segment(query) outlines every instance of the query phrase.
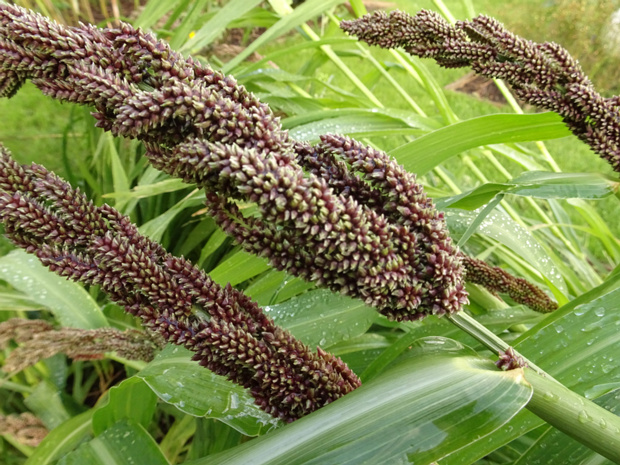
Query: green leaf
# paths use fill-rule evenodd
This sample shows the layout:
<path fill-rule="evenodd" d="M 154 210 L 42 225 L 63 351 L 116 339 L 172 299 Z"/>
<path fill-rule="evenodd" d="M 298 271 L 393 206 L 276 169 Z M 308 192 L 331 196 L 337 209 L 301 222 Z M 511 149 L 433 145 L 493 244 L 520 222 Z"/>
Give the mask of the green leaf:
<path fill-rule="evenodd" d="M 179 50 L 181 52 L 188 52 L 191 54 L 195 54 L 214 40 L 225 30 L 230 22 L 243 15 L 261 3 L 261 0 L 232 0 L 222 8 L 207 22 L 197 31 L 194 36 L 183 45 Z"/>
<path fill-rule="evenodd" d="M 537 114 L 498 114 L 479 117 L 456 123 L 434 131 L 389 152 L 401 164 L 408 170 L 421 176 L 450 158 L 469 149 L 485 145 L 504 143 L 545 140 L 565 137 L 571 134 L 557 114 L 550 112 Z"/>
<path fill-rule="evenodd" d="M 283 302 L 293 297 L 315 288 L 315 285 L 298 277 L 293 277 L 285 272 L 272 269 L 251 283 L 243 292 L 249 296 L 261 306 L 271 305 Z"/>
<path fill-rule="evenodd" d="M 281 57 L 288 57 L 298 55 L 304 50 L 309 49 L 315 50 L 324 45 L 353 44 L 358 42 L 353 38 L 338 36 L 334 37 L 324 37 L 319 40 L 305 41 L 301 43 L 283 44 L 286 45 L 270 52 L 257 62 L 253 63 L 248 63 L 246 67 L 235 75 L 243 83 L 246 75 L 251 76 L 258 70 L 265 68 L 265 64 L 274 61 Z M 335 107 L 343 103 L 340 101 L 330 100 L 330 105 L 325 105 L 325 107 Z M 324 98 L 314 98 L 308 100 L 315 100 L 324 101 Z M 314 73 L 302 73 L 306 76 Z M 311 69 L 316 69 L 316 66 Z"/>
<path fill-rule="evenodd" d="M 229 283 L 233 286 L 254 277 L 270 268 L 267 259 L 252 255 L 242 250 L 239 250 L 220 262 L 218 266 L 209 272 L 210 277 L 217 283 L 221 285 L 225 285 Z"/>
<path fill-rule="evenodd" d="M 197 263 L 197 266 L 203 267 L 207 270 L 211 269 L 212 264 L 216 262 L 216 254 L 228 239 L 230 239 L 228 235 L 220 228 L 216 227 L 201 250 L 200 256 Z M 206 260 L 207 264 L 204 264 Z"/>
<path fill-rule="evenodd" d="M 133 377 L 125 380 L 117 386 L 111 388 L 108 394 L 108 401 L 94 413 L 92 421 L 94 434 L 98 435 L 118 421 L 124 419 L 129 419 L 147 428 L 152 420 L 156 407 L 157 397 L 150 388 L 146 385 L 142 379 Z"/>
<path fill-rule="evenodd" d="M 530 232 L 518 224 L 504 212 L 495 210 L 484 219 L 477 231 L 481 235 L 494 239 L 507 247 L 525 260 L 550 281 L 554 285 L 566 295 L 566 286 L 560 274 L 547 254 Z M 444 214 L 451 233 L 457 239 L 466 232 L 469 226 L 477 217 L 477 211 L 470 212 L 462 210 L 448 209 Z"/>
<path fill-rule="evenodd" d="M 36 257 L 19 250 L 15 250 L 0 259 L 0 278 L 7 282 L 26 295 L 28 299 L 38 303 L 52 312 L 62 326 L 90 329 L 108 326 L 107 321 L 100 308 L 85 290 L 78 284 L 56 275 L 41 264 Z"/>
<path fill-rule="evenodd" d="M 406 463 L 427 464 L 457 451 L 474 439 L 491 434 L 524 407 L 531 395 L 531 388 L 524 382 L 521 369 L 501 373 L 492 363 L 478 358 L 433 353 L 426 356 L 411 358 L 337 401 L 275 432 L 220 454 L 185 463 L 192 465 L 271 464 L 323 464 Z"/>
<path fill-rule="evenodd" d="M 260 47 L 274 40 L 294 28 L 319 15 L 328 9 L 339 4 L 344 3 L 344 0 L 308 0 L 298 7 L 291 13 L 283 17 L 278 22 L 268 29 L 257 39 L 250 45 L 226 64 L 222 70 L 225 74 L 229 72 Z"/>
<path fill-rule="evenodd" d="M 283 303 L 264 308 L 266 312 L 273 319 L 275 323 L 288 329 L 295 337 L 311 347 L 318 346 L 326 348 L 332 345 L 358 336 L 366 332 L 376 317 L 376 310 L 367 306 L 360 300 L 336 294 L 326 290 L 315 290 L 291 299 Z"/>
<path fill-rule="evenodd" d="M 197 428 L 198 419 L 189 415 L 183 415 L 175 418 L 174 422 L 169 428 L 165 436 L 159 444 L 160 449 L 165 456 L 173 463 L 179 463 L 178 458 L 184 450 L 188 442 L 194 443 L 197 439 L 195 435 Z M 212 420 L 213 423 L 217 423 L 229 428 L 222 423 Z"/>
<path fill-rule="evenodd" d="M 526 373 L 526 380 L 532 385 L 534 392 L 527 408 L 539 417 L 571 437 L 616 463 L 620 463 L 620 417 L 575 393 L 547 376 L 543 376 L 527 368 Z"/>
<path fill-rule="evenodd" d="M 65 407 L 62 401 L 59 389 L 49 380 L 45 380 L 40 382 L 29 396 L 23 401 L 26 405 L 36 416 L 40 418 L 48 429 L 52 429 L 67 421 L 71 416 Z"/>
<path fill-rule="evenodd" d="M 175 23 L 173 33 L 169 40 L 171 48 L 177 50 L 190 39 L 190 35 L 193 29 L 198 25 L 201 18 L 201 13 L 207 3 L 210 3 L 210 0 L 195 0 L 187 3 L 187 5 L 183 10 L 184 14 L 180 22 Z"/>
<path fill-rule="evenodd" d="M 149 1 L 137 19 L 132 23 L 136 28 L 141 27 L 139 28 L 147 29 L 151 27 L 169 12 L 174 9 L 180 0 L 163 0 L 159 1 Z"/>
<path fill-rule="evenodd" d="M 582 303 L 577 302 L 565 306 L 550 315 L 520 338 L 515 346 L 525 356 L 531 359 L 540 367 L 562 381 L 566 386 L 583 395 L 593 387 L 620 379 L 620 366 L 617 362 L 617 354 L 620 354 L 620 339 L 617 332 L 620 327 L 620 310 L 618 306 L 620 299 L 620 289 L 616 289 L 604 295 Z"/>
<path fill-rule="evenodd" d="M 58 458 L 72 450 L 86 438 L 90 435 L 91 421 L 94 410 L 93 408 L 83 413 L 73 417 L 51 431 L 37 447 L 32 455 L 26 461 L 25 465 L 46 465 L 54 463 Z"/>
<path fill-rule="evenodd" d="M 201 458 L 233 447 L 237 445 L 243 440 L 243 436 L 237 431 L 225 424 L 221 422 L 209 419 L 196 419 L 196 432 L 192 441 L 190 450 L 187 455 L 187 460 Z"/>
<path fill-rule="evenodd" d="M 164 193 L 175 192 L 192 186 L 184 182 L 180 179 L 175 178 L 171 178 L 151 184 L 138 185 L 129 191 L 108 193 L 101 196 L 104 198 L 140 199 L 159 195 Z"/>
<path fill-rule="evenodd" d="M 144 380 L 160 399 L 175 406 L 180 410 L 194 416 L 218 419 L 246 435 L 251 436 L 262 434 L 280 425 L 280 422 L 260 409 L 246 390 L 200 366 L 196 362 L 191 360 L 192 353 L 180 347 L 168 346 L 158 356 L 136 375 Z"/>
<path fill-rule="evenodd" d="M 98 436 L 69 454 L 59 461 L 57 465 L 125 465 L 129 464 L 136 465 L 170 465 L 153 439 L 141 425 L 127 420 L 123 420 L 116 423 Z"/>
<path fill-rule="evenodd" d="M 477 231 L 484 221 L 503 199 L 503 193 L 497 196 L 483 208 L 481 210 L 477 215 L 475 219 L 471 222 L 467 229 L 462 235 L 457 244 L 457 247 L 462 247 L 476 231 Z"/>
<path fill-rule="evenodd" d="M 127 175 L 120 159 L 118 151 L 116 147 L 114 138 L 110 134 L 106 134 L 107 144 L 107 153 L 110 161 L 114 192 L 121 194 L 129 192 L 130 184 Z M 115 199 L 114 207 L 118 210 L 123 210 L 126 203 L 126 199 L 122 197 Z"/>
<path fill-rule="evenodd" d="M 140 233 L 155 241 L 159 241 L 176 215 L 186 208 L 200 204 L 205 192 L 195 189 L 184 198 L 163 213 L 144 224 L 139 227 Z"/>
<path fill-rule="evenodd" d="M 40 310 L 45 307 L 35 300 L 31 299 L 19 292 L 11 290 L 3 289 L 0 293 L 0 311 L 31 311 Z"/>
<path fill-rule="evenodd" d="M 618 186 L 618 182 L 609 177 L 600 174 L 588 173 L 562 173 L 540 172 L 533 171 L 524 173 L 508 182 L 500 183 L 488 183 L 449 199 L 443 199 L 437 203 L 438 208 L 450 207 L 471 210 L 475 209 L 487 203 L 500 193 L 548 199 L 568 198 L 599 199 L 614 194 Z"/>
<path fill-rule="evenodd" d="M 324 110 L 287 118 L 283 122 L 283 129 L 289 129 L 290 137 L 302 141 L 317 142 L 320 136 L 329 133 L 334 133 L 359 137 L 395 135 L 407 135 L 409 130 L 413 130 L 412 134 L 418 134 L 422 131 L 427 132 L 437 127 L 436 122 L 428 118 L 424 118 L 409 112 L 392 110 L 386 111 L 365 109 L 345 108 L 346 109 Z"/>
<path fill-rule="evenodd" d="M 367 12 L 366 8 L 362 0 L 351 0 L 350 3 L 354 13 L 356 17 L 360 17 L 365 15 Z"/>

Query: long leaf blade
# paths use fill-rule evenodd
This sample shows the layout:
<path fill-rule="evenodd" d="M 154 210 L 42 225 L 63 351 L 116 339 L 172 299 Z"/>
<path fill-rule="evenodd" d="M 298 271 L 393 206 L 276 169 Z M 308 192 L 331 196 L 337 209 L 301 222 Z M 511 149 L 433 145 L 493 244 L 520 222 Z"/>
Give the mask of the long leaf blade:
<path fill-rule="evenodd" d="M 179 50 L 182 52 L 196 53 L 216 39 L 226 28 L 231 21 L 243 15 L 255 7 L 260 4 L 261 0 L 234 0 L 229 2 L 222 8 L 206 23 L 196 32 L 194 36 L 183 45 Z"/>
<path fill-rule="evenodd" d="M 381 377 L 318 411 L 282 429 L 227 452 L 187 463 L 192 465 L 227 464 L 346 464 L 369 463 L 405 463 L 428 464 L 458 450 L 474 438 L 490 434 L 517 413 L 530 399 L 531 389 L 523 380 L 521 371 L 501 372 L 492 368 L 492 364 L 477 358 L 435 355 L 409 360 L 394 368 Z"/>
<path fill-rule="evenodd" d="M 0 259 L 0 278 L 6 281 L 27 296 L 29 300 L 34 301 L 53 312 L 62 326 L 91 329 L 108 326 L 106 319 L 98 305 L 80 285 L 56 275 L 41 265 L 37 258 L 20 250 L 15 250 Z"/>
<path fill-rule="evenodd" d="M 273 40 L 292 29 L 322 13 L 329 8 L 344 2 L 344 0 L 315 0 L 306 2 L 297 8 L 290 14 L 285 16 L 271 27 L 249 46 L 224 66 L 222 72 L 228 73 L 261 46 Z"/>
<path fill-rule="evenodd" d="M 469 149 L 485 145 L 554 139 L 569 136 L 570 132 L 565 126 L 559 116 L 554 113 L 542 113 L 531 115 L 507 114 L 489 115 L 470 119 L 450 125 L 432 132 L 393 150 L 389 154 L 394 157 L 407 169 L 419 175 L 423 175 L 449 158 Z"/>

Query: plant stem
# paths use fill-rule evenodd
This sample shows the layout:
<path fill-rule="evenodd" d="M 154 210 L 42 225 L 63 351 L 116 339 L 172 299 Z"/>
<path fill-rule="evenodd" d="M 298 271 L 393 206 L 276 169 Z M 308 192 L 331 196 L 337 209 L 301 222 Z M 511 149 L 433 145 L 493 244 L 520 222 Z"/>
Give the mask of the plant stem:
<path fill-rule="evenodd" d="M 620 463 L 620 418 L 612 413 L 580 395 L 572 391 L 550 376 L 530 361 L 524 358 L 530 369 L 524 370 L 526 379 L 533 387 L 532 397 L 526 408 L 543 420 L 586 446 L 616 463 Z M 447 317 L 451 322 L 491 350 L 496 352 L 508 350 L 508 344 L 463 311 Z"/>
<path fill-rule="evenodd" d="M 21 384 L 9 381 L 5 379 L 0 379 L 0 387 L 4 389 L 11 390 L 17 392 L 25 393 L 29 394 L 33 392 L 33 388 L 28 387 Z"/>
<path fill-rule="evenodd" d="M 527 409 L 558 429 L 593 450 L 616 463 L 620 463 L 620 418 L 607 410 L 577 394 L 560 384 L 531 370 L 526 370 L 526 379 L 533 387 L 533 396 L 528 404 Z"/>
<path fill-rule="evenodd" d="M 494 353 L 506 352 L 511 346 L 507 343 L 465 312 L 463 311 L 447 316 L 448 321 L 449 321 L 475 339 Z M 539 374 L 548 378 L 557 384 L 560 384 L 532 362 L 515 351 L 516 355 L 523 357 L 529 367 L 536 371 Z"/>

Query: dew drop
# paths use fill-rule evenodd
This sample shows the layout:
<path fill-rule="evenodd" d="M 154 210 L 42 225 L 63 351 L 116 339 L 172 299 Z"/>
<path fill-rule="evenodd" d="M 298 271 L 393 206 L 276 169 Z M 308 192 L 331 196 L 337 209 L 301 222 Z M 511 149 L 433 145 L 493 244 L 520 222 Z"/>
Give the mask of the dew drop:
<path fill-rule="evenodd" d="M 579 413 L 578 418 L 579 422 L 584 424 L 588 422 L 592 422 L 593 420 L 593 418 L 584 410 L 583 410 Z"/>

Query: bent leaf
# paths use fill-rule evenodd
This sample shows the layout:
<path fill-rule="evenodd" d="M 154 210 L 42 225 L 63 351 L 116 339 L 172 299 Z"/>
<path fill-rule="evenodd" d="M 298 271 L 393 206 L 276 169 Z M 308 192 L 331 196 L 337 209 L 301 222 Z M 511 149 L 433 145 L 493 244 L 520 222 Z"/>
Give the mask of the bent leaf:
<path fill-rule="evenodd" d="M 290 136 L 294 139 L 302 141 L 317 142 L 320 136 L 329 133 L 335 133 L 360 137 L 381 136 L 398 134 L 399 135 L 406 135 L 408 130 L 414 130 L 414 135 L 422 131 L 426 132 L 436 128 L 437 123 L 429 118 L 425 118 L 409 112 L 389 110 L 390 112 L 372 109 L 364 109 L 346 108 L 344 109 L 324 110 L 303 114 L 285 119 L 282 124 L 284 129 L 289 129 Z"/>
<path fill-rule="evenodd" d="M 495 210 L 485 217 L 476 232 L 496 240 L 504 245 L 531 264 L 557 288 L 566 295 L 566 286 L 562 277 L 551 259 L 530 231 L 521 226 L 503 211 Z M 453 238 L 458 239 L 466 232 L 469 226 L 477 217 L 477 211 L 471 212 L 455 209 L 447 209 L 445 218 Z"/>
<path fill-rule="evenodd" d="M 107 403 L 95 412 L 92 420 L 93 430 L 97 436 L 120 420 L 129 419 L 147 428 L 151 421 L 156 408 L 157 397 L 147 385 L 139 378 L 133 377 L 123 381 L 121 384 L 110 389 L 108 394 L 109 398 Z"/>
<path fill-rule="evenodd" d="M 41 264 L 36 257 L 20 250 L 15 250 L 0 259 L 0 278 L 25 294 L 29 301 L 36 302 L 51 311 L 62 326 L 86 329 L 93 329 L 108 326 L 107 321 L 100 308 L 82 286 L 57 275 L 50 271 Z"/>
<path fill-rule="evenodd" d="M 162 400 L 193 416 L 218 419 L 246 435 L 253 436 L 261 434 L 280 425 L 280 422 L 260 409 L 246 390 L 200 366 L 196 362 L 191 360 L 192 353 L 180 347 L 168 346 L 136 376 L 142 378 L 157 395 Z"/>
<path fill-rule="evenodd" d="M 220 454 L 185 463 L 193 465 L 230 464 L 324 464 L 403 463 L 428 464 L 457 451 L 476 438 L 488 435 L 505 423 L 524 407 L 531 395 L 531 389 L 524 380 L 522 370 L 503 372 L 496 369 L 491 362 L 474 357 L 454 356 L 433 354 L 407 360 L 352 393 L 282 429 Z"/>
<path fill-rule="evenodd" d="M 606 282 L 546 316 L 542 322 L 532 328 L 513 343 L 516 350 L 538 365 L 567 387 L 592 399 L 602 395 L 607 391 L 600 388 L 618 379 L 620 371 L 611 354 L 620 353 L 620 340 L 617 329 L 620 325 L 620 314 L 617 310 L 617 303 L 620 298 L 620 277 L 613 273 Z M 543 424 L 543 420 L 528 411 L 522 411 L 507 425 L 491 436 L 474 441 L 463 451 L 450 457 L 445 461 L 445 465 L 464 465 L 471 464 L 489 453 Z"/>

